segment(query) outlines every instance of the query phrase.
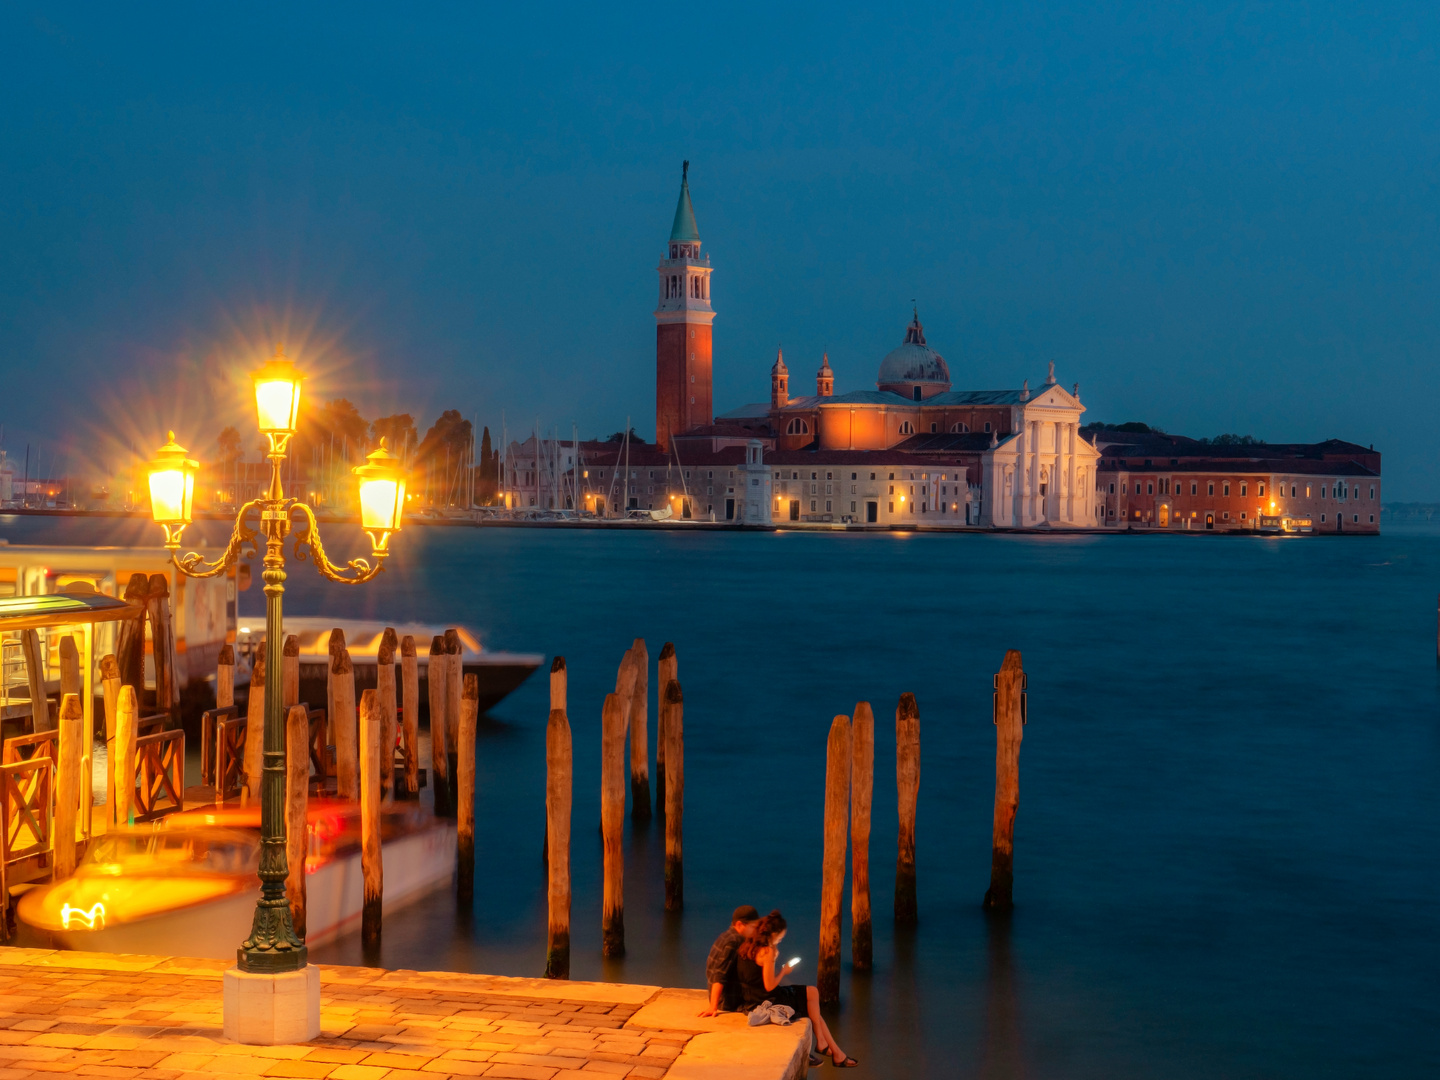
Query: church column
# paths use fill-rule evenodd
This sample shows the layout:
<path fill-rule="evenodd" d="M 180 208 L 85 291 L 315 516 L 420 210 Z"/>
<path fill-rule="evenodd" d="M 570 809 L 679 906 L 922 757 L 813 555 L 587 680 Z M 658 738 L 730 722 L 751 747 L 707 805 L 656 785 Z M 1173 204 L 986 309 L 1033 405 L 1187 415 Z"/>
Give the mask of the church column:
<path fill-rule="evenodd" d="M 1017 527 L 1023 524 L 1025 477 L 1027 466 L 1027 450 L 1029 434 L 1028 425 L 1023 420 L 1019 426 L 1019 433 L 1016 443 L 1016 452 L 1011 499 L 1011 525 Z"/>
<path fill-rule="evenodd" d="M 1027 517 L 1027 524 L 1035 524 L 1040 516 L 1038 503 L 1040 475 L 1040 441 L 1041 423 L 1037 420 L 1029 423 L 1030 433 L 1029 443 L 1031 464 L 1028 488 L 1029 511 Z"/>
<path fill-rule="evenodd" d="M 1076 456 L 1077 424 L 1072 421 L 1066 425 L 1067 441 L 1067 489 L 1066 518 L 1067 524 L 1075 524 L 1075 512 Z"/>

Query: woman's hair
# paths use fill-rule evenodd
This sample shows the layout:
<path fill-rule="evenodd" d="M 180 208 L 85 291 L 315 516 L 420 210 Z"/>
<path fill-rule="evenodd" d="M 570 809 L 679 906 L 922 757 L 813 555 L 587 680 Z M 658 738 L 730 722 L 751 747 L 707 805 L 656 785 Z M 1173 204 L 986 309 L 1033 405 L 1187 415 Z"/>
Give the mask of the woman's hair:
<path fill-rule="evenodd" d="M 772 910 L 772 912 L 760 919 L 757 924 L 754 936 L 741 944 L 739 954 L 747 959 L 754 960 L 759 949 L 771 945 L 776 936 L 787 929 L 787 922 L 778 910 Z"/>

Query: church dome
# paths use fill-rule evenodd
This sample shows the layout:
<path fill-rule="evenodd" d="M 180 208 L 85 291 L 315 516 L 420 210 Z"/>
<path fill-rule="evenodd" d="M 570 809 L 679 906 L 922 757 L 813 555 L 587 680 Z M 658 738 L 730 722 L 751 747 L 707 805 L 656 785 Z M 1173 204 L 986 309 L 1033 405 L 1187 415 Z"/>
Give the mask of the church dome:
<path fill-rule="evenodd" d="M 904 342 L 882 359 L 877 380 L 877 388 L 902 394 L 909 398 L 917 388 L 926 397 L 949 390 L 951 383 L 948 367 L 944 359 L 927 345 L 917 313 L 907 328 Z"/>

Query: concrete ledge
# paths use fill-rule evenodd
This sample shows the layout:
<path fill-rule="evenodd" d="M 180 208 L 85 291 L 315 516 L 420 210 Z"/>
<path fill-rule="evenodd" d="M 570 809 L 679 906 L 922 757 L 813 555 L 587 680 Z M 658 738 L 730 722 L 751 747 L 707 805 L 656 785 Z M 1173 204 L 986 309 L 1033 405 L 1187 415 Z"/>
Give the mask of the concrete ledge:
<path fill-rule="evenodd" d="M 666 1080 L 788 1080 L 806 1075 L 811 1034 L 809 1021 L 802 1016 L 788 1026 L 763 1025 L 751 1028 L 744 1014 L 724 1013 L 714 1017 L 698 1016 L 708 1003 L 708 994 L 703 990 L 662 989 L 627 1021 L 626 1028 L 644 1028 L 698 1033 L 688 1042 L 666 1076 Z"/>
<path fill-rule="evenodd" d="M 805 1076 L 808 1066 L 808 1020 L 785 1027 L 766 1025 L 737 1032 L 702 1033 L 691 1038 L 665 1075 L 666 1080 L 794 1080 Z"/>

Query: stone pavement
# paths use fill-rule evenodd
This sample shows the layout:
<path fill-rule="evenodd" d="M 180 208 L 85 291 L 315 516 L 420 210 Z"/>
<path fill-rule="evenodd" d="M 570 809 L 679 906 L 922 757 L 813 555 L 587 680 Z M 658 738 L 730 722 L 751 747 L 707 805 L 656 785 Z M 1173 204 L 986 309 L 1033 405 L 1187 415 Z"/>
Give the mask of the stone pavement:
<path fill-rule="evenodd" d="M 0 947 L 0 1080 L 49 1074 L 163 1080 L 251 1076 L 345 1080 L 438 1080 L 445 1076 L 527 1080 L 596 1080 L 622 1077 L 679 1080 L 788 1080 L 803 1076 L 808 1025 L 748 1028 L 743 1017 L 697 1018 L 705 993 L 644 986 L 327 966 L 321 968 L 321 1038 L 299 1045 L 254 1048 L 226 1040 L 222 1035 L 222 961 Z"/>

